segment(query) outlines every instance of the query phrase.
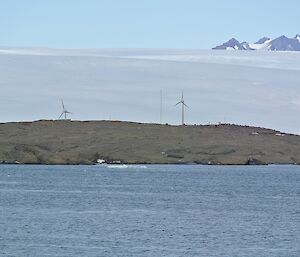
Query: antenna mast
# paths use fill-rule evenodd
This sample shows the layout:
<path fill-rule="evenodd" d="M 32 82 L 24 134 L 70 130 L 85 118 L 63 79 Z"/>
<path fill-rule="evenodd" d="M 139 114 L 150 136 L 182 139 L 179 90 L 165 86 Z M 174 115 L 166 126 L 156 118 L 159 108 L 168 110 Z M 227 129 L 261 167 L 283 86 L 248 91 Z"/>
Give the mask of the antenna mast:
<path fill-rule="evenodd" d="M 162 90 L 160 90 L 160 124 L 162 124 Z"/>
<path fill-rule="evenodd" d="M 183 93 L 182 91 L 182 96 L 181 100 L 182 106 L 182 125 L 186 124 L 184 122 L 184 104 L 185 106 L 184 102 Z"/>

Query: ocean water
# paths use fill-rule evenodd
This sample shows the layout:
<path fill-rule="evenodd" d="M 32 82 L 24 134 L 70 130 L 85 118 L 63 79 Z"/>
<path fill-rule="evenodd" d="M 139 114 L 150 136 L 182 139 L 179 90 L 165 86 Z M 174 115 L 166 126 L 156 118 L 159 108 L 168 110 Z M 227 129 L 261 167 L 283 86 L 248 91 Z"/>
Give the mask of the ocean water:
<path fill-rule="evenodd" d="M 141 257 L 146 256 L 160 257 L 165 256 L 173 257 L 192 256 L 217 257 L 300 257 L 300 166 L 200 166 L 186 165 L 108 166 L 30 166 L 1 165 L 0 170 L 0 256 L 10 257 L 83 256 Z"/>

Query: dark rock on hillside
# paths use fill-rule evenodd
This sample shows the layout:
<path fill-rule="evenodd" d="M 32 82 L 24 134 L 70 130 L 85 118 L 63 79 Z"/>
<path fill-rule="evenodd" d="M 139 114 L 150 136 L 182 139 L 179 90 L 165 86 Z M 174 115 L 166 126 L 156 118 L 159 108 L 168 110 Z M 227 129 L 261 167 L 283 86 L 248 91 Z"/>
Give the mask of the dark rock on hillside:
<path fill-rule="evenodd" d="M 250 157 L 250 158 L 247 160 L 246 165 L 266 165 L 266 163 L 262 161 L 255 158 Z"/>

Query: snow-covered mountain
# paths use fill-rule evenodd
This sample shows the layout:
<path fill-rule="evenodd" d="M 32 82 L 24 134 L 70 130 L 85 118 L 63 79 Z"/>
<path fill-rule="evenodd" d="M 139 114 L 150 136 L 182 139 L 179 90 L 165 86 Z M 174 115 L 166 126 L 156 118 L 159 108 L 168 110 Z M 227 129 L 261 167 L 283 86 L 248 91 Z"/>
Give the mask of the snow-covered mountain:
<path fill-rule="evenodd" d="M 280 51 L 300 51 L 300 35 L 298 34 L 293 38 L 289 38 L 285 36 L 284 35 L 274 39 L 273 40 L 267 37 L 264 37 L 260 39 L 256 42 L 254 43 L 240 42 L 234 38 L 233 38 L 219 46 L 214 47 L 213 50 L 259 50 Z"/>
<path fill-rule="evenodd" d="M 218 49 L 235 50 L 246 50 L 246 46 L 243 44 L 247 42 L 241 43 L 237 40 L 234 38 L 230 39 L 230 40 L 226 42 L 221 45 L 214 48 L 212 48 L 218 50 Z"/>

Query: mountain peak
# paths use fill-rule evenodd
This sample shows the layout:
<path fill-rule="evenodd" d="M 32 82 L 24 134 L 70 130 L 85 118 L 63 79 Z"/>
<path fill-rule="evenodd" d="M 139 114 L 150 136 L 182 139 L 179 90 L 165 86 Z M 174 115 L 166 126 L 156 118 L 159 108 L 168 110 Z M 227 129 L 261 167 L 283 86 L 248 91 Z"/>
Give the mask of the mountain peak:
<path fill-rule="evenodd" d="M 284 39 L 284 40 L 289 38 L 284 35 L 282 35 L 277 38 L 275 39 Z"/>
<path fill-rule="evenodd" d="M 271 39 L 267 37 L 264 37 L 260 39 L 256 42 L 254 43 L 257 44 L 263 44 L 267 41 Z"/>
<path fill-rule="evenodd" d="M 228 42 L 233 43 L 240 43 L 237 39 L 233 38 L 230 38 L 232 39 L 228 40 Z"/>
<path fill-rule="evenodd" d="M 283 35 L 271 41 L 270 50 L 277 51 L 300 51 L 300 41 L 294 38 L 289 38 Z"/>
<path fill-rule="evenodd" d="M 217 46 L 214 48 L 212 49 L 217 50 L 246 50 L 246 49 L 237 39 L 233 38 L 232 38 L 223 44 L 219 46 Z"/>

